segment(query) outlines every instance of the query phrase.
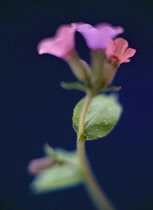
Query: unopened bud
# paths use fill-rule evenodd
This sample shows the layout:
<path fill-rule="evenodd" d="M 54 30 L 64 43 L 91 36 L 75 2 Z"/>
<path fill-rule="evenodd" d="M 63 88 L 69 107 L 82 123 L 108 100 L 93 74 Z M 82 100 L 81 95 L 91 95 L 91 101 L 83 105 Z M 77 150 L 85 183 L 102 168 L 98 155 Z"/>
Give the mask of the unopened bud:
<path fill-rule="evenodd" d="M 46 157 L 42 157 L 44 158 L 39 158 L 31 160 L 29 164 L 28 165 L 28 172 L 33 175 L 35 175 L 40 172 L 52 166 L 53 164 L 53 162 L 50 158 Z"/>

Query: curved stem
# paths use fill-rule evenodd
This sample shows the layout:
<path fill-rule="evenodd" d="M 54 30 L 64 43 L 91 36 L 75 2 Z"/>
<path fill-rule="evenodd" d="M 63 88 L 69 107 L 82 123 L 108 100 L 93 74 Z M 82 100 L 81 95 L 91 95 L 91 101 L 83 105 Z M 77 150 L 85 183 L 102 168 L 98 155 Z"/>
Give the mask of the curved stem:
<path fill-rule="evenodd" d="M 77 148 L 78 154 L 80 158 L 82 166 L 82 170 L 85 177 L 85 185 L 88 192 L 98 210 L 113 210 L 115 209 L 110 202 L 104 193 L 100 188 L 92 172 L 87 159 L 85 149 L 85 145 L 84 128 L 84 124 L 86 115 L 93 96 L 91 93 L 88 93 L 85 99 L 84 105 L 82 109 L 82 112 L 80 117 L 79 132 L 77 143 Z"/>
<path fill-rule="evenodd" d="M 79 127 L 78 138 L 81 142 L 82 139 L 83 141 L 85 140 L 84 133 L 84 123 L 87 112 L 90 104 L 93 97 L 93 94 L 89 92 L 90 93 L 87 93 L 84 104 L 82 110 L 80 118 Z"/>

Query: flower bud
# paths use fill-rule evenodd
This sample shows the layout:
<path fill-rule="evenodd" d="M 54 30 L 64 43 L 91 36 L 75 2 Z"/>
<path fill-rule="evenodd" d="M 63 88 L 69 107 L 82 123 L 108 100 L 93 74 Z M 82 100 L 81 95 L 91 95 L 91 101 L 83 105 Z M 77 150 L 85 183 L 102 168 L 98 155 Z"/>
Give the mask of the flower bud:
<path fill-rule="evenodd" d="M 40 172 L 52 166 L 53 164 L 53 162 L 50 158 L 46 157 L 42 157 L 44 158 L 39 158 L 31 160 L 28 166 L 28 172 L 33 175 L 35 175 Z"/>

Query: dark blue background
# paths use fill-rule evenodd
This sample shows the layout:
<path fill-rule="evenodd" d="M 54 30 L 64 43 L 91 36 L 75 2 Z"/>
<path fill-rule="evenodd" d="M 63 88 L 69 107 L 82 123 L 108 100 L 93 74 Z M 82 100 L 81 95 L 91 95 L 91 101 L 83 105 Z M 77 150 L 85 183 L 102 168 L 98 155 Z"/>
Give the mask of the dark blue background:
<path fill-rule="evenodd" d="M 28 175 L 26 168 L 28 163 L 32 158 L 39 157 L 43 155 L 42 147 L 46 141 L 53 147 L 62 147 L 70 150 L 75 148 L 76 135 L 72 128 L 71 123 L 72 111 L 74 106 L 83 95 L 81 92 L 64 90 L 59 86 L 60 81 L 74 81 L 75 79 L 68 67 L 63 61 L 55 57 L 48 55 L 38 56 L 36 48 L 38 42 L 42 39 L 49 36 L 53 36 L 57 27 L 62 24 L 78 21 L 83 21 L 94 25 L 99 22 L 109 22 L 114 25 L 122 25 L 125 29 L 125 33 L 121 36 L 127 39 L 132 47 L 137 49 L 137 53 L 129 64 L 123 64 L 120 68 L 113 84 L 121 86 L 123 88 L 120 92 L 120 100 L 124 107 L 124 111 L 121 120 L 111 134 L 104 138 L 96 141 L 87 142 L 87 151 L 94 171 L 99 182 L 119 210 L 153 210 L 153 136 L 153 107 L 152 92 L 153 70 L 152 66 L 153 56 L 153 18 L 151 1 L 115 1 L 111 0 L 103 1 L 94 0 L 74 1 L 55 0 L 51 1 L 10 1 L 1 2 L 1 20 L 2 24 L 1 29 L 0 60 L 0 75 L 1 133 L 1 149 L 0 153 L 1 159 L 1 180 L 0 197 L 2 210 L 59 210 L 63 209 L 70 210 L 90 210 L 94 209 L 90 201 L 85 192 L 84 188 L 80 186 L 76 188 L 40 196 L 36 196 L 31 193 L 28 187 L 33 178 Z M 78 49 L 83 57 L 88 59 L 88 50 L 82 37 L 77 34 L 76 36 Z"/>

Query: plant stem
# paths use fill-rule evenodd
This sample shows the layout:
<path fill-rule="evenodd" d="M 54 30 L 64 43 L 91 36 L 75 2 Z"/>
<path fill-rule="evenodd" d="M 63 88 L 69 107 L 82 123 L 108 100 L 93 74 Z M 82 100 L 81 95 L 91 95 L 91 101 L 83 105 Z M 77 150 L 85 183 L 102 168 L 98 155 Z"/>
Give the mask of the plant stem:
<path fill-rule="evenodd" d="M 83 141 L 85 140 L 84 133 L 84 123 L 87 112 L 90 104 L 93 97 L 93 94 L 89 92 L 90 93 L 87 93 L 84 104 L 82 110 L 80 118 L 79 126 L 78 139 Z"/>
<path fill-rule="evenodd" d="M 93 96 L 91 93 L 88 93 L 85 99 L 84 105 L 82 109 L 82 112 L 80 117 L 79 130 L 78 138 L 77 143 L 77 149 L 81 162 L 82 166 L 82 170 L 85 177 L 85 185 L 88 192 L 90 196 L 98 210 L 115 210 L 115 209 L 110 202 L 104 193 L 100 188 L 92 172 L 87 159 L 85 149 L 85 143 L 84 128 L 84 124 L 86 115 L 90 104 L 92 100 Z"/>

